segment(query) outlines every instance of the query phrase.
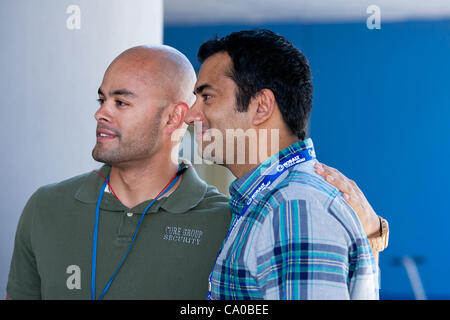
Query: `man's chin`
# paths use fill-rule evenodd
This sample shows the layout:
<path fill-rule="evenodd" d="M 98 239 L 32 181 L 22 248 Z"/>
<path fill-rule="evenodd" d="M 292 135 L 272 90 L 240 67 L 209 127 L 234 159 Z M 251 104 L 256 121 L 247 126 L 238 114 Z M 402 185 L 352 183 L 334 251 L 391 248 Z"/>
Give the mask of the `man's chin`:
<path fill-rule="evenodd" d="M 108 164 L 112 164 L 114 161 L 113 157 L 107 155 L 102 152 L 101 152 L 96 148 L 94 148 L 92 152 L 92 156 L 95 161 L 102 163 Z"/>
<path fill-rule="evenodd" d="M 97 157 L 95 157 L 93 155 L 93 159 L 98 162 L 101 163 L 102 163 L 106 164 L 111 165 L 111 162 L 106 159 Z"/>

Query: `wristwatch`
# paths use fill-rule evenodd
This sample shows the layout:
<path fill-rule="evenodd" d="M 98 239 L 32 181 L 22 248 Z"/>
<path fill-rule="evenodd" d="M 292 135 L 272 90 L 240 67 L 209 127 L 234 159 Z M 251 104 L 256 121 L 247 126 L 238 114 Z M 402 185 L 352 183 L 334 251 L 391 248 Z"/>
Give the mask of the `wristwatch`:
<path fill-rule="evenodd" d="M 381 229 L 381 233 L 379 236 L 375 237 L 368 238 L 369 242 L 370 245 L 373 251 L 380 252 L 387 248 L 388 244 L 389 236 L 389 225 L 386 219 L 385 219 L 380 216 L 378 216 L 380 221 Z"/>

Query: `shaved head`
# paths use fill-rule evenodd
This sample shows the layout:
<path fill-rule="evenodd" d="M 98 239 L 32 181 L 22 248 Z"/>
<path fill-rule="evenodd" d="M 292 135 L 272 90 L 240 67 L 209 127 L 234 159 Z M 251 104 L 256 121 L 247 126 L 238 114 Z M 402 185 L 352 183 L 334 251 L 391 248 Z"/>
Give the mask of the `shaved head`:
<path fill-rule="evenodd" d="M 133 73 L 148 86 L 156 87 L 160 89 L 162 94 L 169 104 L 180 101 L 185 102 L 190 106 L 193 104 L 195 97 L 192 93 L 196 80 L 196 74 L 191 64 L 184 54 L 169 46 L 163 45 L 148 45 L 134 47 L 127 50 L 120 54 L 111 64 L 108 68 L 107 72 L 112 68 L 126 68 L 129 72 Z"/>
<path fill-rule="evenodd" d="M 156 155 L 170 154 L 174 147 L 178 148 L 182 135 L 177 139 L 173 139 L 172 133 L 180 129 L 179 133 L 183 133 L 187 126 L 184 122 L 184 116 L 188 109 L 194 102 L 193 90 L 196 80 L 196 75 L 190 61 L 181 53 L 172 47 L 162 45 L 140 46 L 129 49 L 120 54 L 108 67 L 98 90 L 100 107 L 95 115 L 97 122 L 97 142 L 92 154 L 95 160 L 116 165 L 125 165 L 134 161 L 145 161 Z"/>

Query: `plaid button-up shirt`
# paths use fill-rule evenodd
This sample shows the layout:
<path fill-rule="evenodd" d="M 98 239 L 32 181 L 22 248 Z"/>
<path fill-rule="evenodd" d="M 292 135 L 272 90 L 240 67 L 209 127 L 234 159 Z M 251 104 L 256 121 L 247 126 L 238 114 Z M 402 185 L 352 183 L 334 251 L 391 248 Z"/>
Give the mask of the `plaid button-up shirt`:
<path fill-rule="evenodd" d="M 255 195 L 248 210 L 238 218 L 266 172 L 281 162 L 298 149 L 305 149 L 312 146 L 311 138 L 296 143 L 276 154 L 230 186 L 230 203 L 235 227 L 224 242 L 211 275 L 211 299 L 378 299 L 378 269 L 375 262 L 363 228 L 356 214 L 343 199 L 339 191 L 314 172 L 315 159 L 292 166 L 267 187 Z"/>

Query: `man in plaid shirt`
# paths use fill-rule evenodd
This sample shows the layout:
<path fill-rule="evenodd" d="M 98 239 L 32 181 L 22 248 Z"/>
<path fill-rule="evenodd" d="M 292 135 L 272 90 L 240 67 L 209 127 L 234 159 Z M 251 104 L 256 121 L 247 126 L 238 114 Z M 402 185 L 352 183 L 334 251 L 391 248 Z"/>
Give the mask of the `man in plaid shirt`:
<path fill-rule="evenodd" d="M 378 299 L 378 278 L 377 267 L 366 235 L 359 219 L 338 190 L 316 173 L 314 167 L 317 162 L 312 140 L 306 137 L 306 129 L 312 106 L 312 86 L 310 69 L 306 57 L 286 39 L 268 30 L 253 30 L 233 33 L 223 38 L 208 41 L 200 47 L 198 57 L 202 65 L 195 88 L 196 101 L 186 116 L 187 123 L 201 122 L 202 130 L 196 137 L 202 149 L 213 136 L 226 136 L 225 145 L 233 148 L 224 148 L 212 156 L 212 160 L 227 167 L 238 178 L 230 187 L 230 205 L 233 215 L 232 225 L 220 251 L 210 278 L 208 299 Z M 255 133 L 260 143 L 256 162 L 250 161 L 255 143 L 246 145 L 245 149 L 231 154 L 238 135 L 230 137 L 226 133 L 230 130 Z M 278 137 L 279 149 L 265 156 L 261 149 L 262 134 L 274 129 Z M 243 152 L 247 158 L 244 164 L 236 160 Z"/>
<path fill-rule="evenodd" d="M 255 197 L 255 204 L 250 210 L 242 211 L 255 187 L 269 169 L 275 167 L 292 153 L 313 146 L 311 138 L 296 143 L 281 151 L 241 178 L 235 181 L 230 187 L 232 212 L 234 221 L 243 214 L 226 242 L 213 270 L 212 283 L 212 297 L 219 299 L 378 299 L 377 280 L 377 269 L 365 234 L 355 213 L 339 194 L 337 189 L 329 184 L 315 172 L 314 165 L 317 161 L 313 159 L 290 168 Z"/>

